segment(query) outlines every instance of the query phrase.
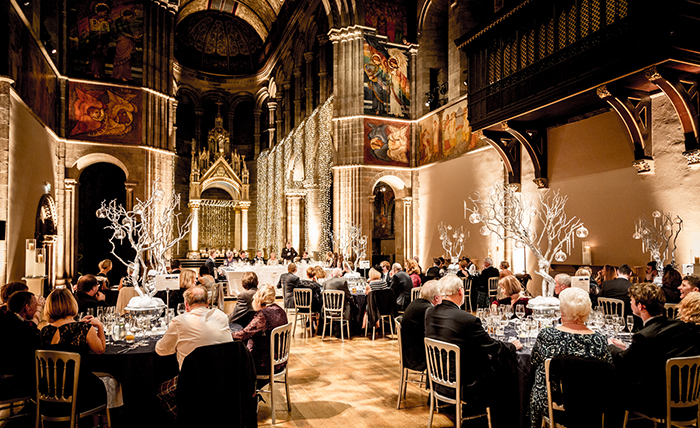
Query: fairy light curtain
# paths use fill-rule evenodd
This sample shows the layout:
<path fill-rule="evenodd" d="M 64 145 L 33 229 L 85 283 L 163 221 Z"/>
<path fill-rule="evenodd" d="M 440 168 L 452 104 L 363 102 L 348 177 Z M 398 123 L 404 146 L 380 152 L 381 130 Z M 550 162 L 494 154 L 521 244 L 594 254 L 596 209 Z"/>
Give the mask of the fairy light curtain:
<path fill-rule="evenodd" d="M 235 207 L 238 201 L 207 199 L 201 199 L 199 237 L 200 247 L 205 248 L 229 249 L 234 247 Z"/>

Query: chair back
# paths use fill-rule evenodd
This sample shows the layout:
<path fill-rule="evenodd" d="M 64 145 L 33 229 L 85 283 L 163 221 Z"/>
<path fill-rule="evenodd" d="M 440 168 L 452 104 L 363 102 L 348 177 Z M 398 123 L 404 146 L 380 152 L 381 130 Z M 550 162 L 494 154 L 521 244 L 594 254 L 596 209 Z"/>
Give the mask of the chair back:
<path fill-rule="evenodd" d="M 676 319 L 678 318 L 678 314 L 679 304 L 671 303 L 666 303 L 664 306 L 664 312 L 669 319 Z"/>
<path fill-rule="evenodd" d="M 598 305 L 603 307 L 603 311 L 605 315 L 613 315 L 624 316 L 624 300 L 610 298 L 598 297 Z"/>
<path fill-rule="evenodd" d="M 289 358 L 291 339 L 292 323 L 288 323 L 275 329 L 274 328 L 270 334 L 270 359 L 271 357 L 270 365 L 271 371 L 274 372 L 274 367 L 287 362 Z"/>
<path fill-rule="evenodd" d="M 136 291 L 135 287 L 123 287 L 119 292 L 116 305 L 116 312 L 122 315 L 124 315 L 126 312 L 124 308 L 128 305 L 131 298 L 138 296 L 138 292 Z"/>
<path fill-rule="evenodd" d="M 488 287 L 489 297 L 491 298 L 495 298 L 497 297 L 499 288 L 498 285 L 499 278 L 497 277 L 493 277 L 488 279 Z"/>
<path fill-rule="evenodd" d="M 323 304 L 324 316 L 342 317 L 344 309 L 345 299 L 345 292 L 341 290 L 326 290 L 322 292 Z"/>
<path fill-rule="evenodd" d="M 429 338 L 424 338 L 426 356 L 426 360 L 430 383 L 430 388 L 433 394 L 437 396 L 444 401 L 450 402 L 459 399 L 461 390 L 460 379 L 461 368 L 460 359 L 460 348 L 456 345 L 441 341 Z M 450 388 L 456 388 L 456 399 L 441 396 L 435 393 L 435 384 Z"/>
<path fill-rule="evenodd" d="M 295 288 L 293 291 L 295 307 L 297 311 L 301 310 L 302 313 L 305 309 L 308 313 L 311 311 L 312 299 L 312 290 L 310 289 Z"/>
<path fill-rule="evenodd" d="M 700 356 L 693 356 L 689 357 L 672 358 L 666 361 L 666 397 L 667 421 L 670 420 L 672 408 L 677 408 L 696 407 L 700 405 Z M 698 412 L 694 412 L 694 416 L 698 417 Z"/>
<path fill-rule="evenodd" d="M 71 416 L 62 418 L 58 418 L 54 420 L 70 420 L 71 427 L 75 426 L 76 409 L 81 357 L 79 353 L 42 350 L 36 350 L 35 355 L 36 368 L 37 414 L 41 415 L 41 402 L 66 403 L 71 404 Z"/>
<path fill-rule="evenodd" d="M 395 329 L 398 340 L 399 349 L 399 359 L 400 369 L 403 369 L 403 354 L 402 345 L 401 328 L 402 316 L 400 316 L 394 319 L 396 330 Z"/>
<path fill-rule="evenodd" d="M 414 287 L 411 292 L 411 301 L 416 300 L 414 299 L 419 298 L 420 294 L 420 291 L 422 287 Z"/>

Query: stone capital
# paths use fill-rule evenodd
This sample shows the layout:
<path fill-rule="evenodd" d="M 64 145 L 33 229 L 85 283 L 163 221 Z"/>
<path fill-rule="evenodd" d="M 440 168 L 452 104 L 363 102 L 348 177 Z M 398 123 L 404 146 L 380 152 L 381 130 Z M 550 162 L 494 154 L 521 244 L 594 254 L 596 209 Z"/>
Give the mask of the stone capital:
<path fill-rule="evenodd" d="M 304 57 L 307 63 L 308 63 L 312 62 L 315 56 L 314 52 L 306 52 L 305 54 L 304 52 Z"/>

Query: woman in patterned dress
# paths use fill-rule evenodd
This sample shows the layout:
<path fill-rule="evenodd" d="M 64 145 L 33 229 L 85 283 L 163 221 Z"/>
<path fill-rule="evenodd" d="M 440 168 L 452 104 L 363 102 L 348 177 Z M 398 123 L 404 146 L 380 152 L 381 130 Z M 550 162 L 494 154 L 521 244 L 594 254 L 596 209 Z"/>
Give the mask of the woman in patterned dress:
<path fill-rule="evenodd" d="M 542 415 L 547 408 L 547 394 L 545 374 L 545 359 L 565 355 L 599 359 L 612 364 L 612 357 L 607 347 L 607 340 L 602 334 L 592 331 L 586 327 L 584 323 L 591 311 L 591 305 L 589 295 L 584 290 L 577 288 L 566 288 L 560 295 L 560 305 L 562 325 L 555 328 L 545 328 L 540 331 L 532 351 L 531 361 L 535 372 L 535 381 L 532 389 L 530 410 L 531 428 L 539 428 Z"/>

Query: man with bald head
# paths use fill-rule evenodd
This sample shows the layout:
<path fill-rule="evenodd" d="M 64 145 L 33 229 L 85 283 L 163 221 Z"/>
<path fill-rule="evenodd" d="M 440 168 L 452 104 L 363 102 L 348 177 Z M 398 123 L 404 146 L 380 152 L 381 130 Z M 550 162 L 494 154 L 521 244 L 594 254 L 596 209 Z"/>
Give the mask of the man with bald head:
<path fill-rule="evenodd" d="M 339 290 L 345 292 L 344 311 L 344 319 L 349 320 L 351 316 L 351 303 L 354 302 L 352 294 L 350 293 L 347 281 L 343 276 L 341 268 L 334 268 L 331 273 L 331 278 L 325 281 L 323 285 L 324 290 Z"/>
<path fill-rule="evenodd" d="M 426 369 L 426 364 L 424 347 L 425 327 L 425 314 L 427 309 L 432 307 L 441 303 L 442 297 L 438 280 L 429 280 L 421 288 L 419 298 L 414 299 L 407 307 L 401 322 L 402 354 L 404 366 L 413 370 L 422 371 Z"/>

